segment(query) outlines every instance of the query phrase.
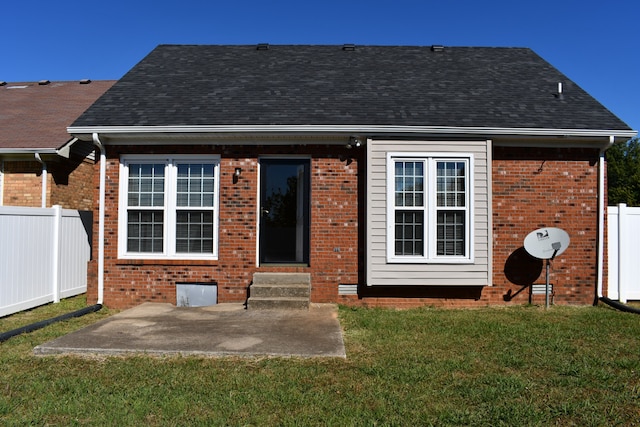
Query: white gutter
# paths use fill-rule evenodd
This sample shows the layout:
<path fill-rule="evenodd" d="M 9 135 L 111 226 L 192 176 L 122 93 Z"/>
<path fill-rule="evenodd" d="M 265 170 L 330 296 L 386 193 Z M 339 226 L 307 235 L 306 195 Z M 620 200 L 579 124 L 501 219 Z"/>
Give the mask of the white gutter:
<path fill-rule="evenodd" d="M 100 151 L 100 159 L 99 206 L 98 258 L 98 293 L 97 304 L 102 304 L 104 295 L 104 242 L 105 220 L 105 194 L 106 172 L 106 153 L 104 145 L 100 141 L 98 134 L 94 132 L 92 135 L 93 142 Z"/>
<path fill-rule="evenodd" d="M 40 153 L 36 152 L 34 154 L 35 158 L 38 162 L 42 164 L 42 181 L 41 185 L 42 189 L 41 194 L 41 207 L 46 208 L 47 183 L 47 164 L 42 159 Z"/>
<path fill-rule="evenodd" d="M 162 133 L 166 134 L 177 133 L 317 133 L 342 134 L 363 133 L 367 134 L 386 133 L 402 133 L 406 134 L 421 133 L 483 135 L 555 136 L 564 137 L 608 137 L 612 135 L 621 138 L 633 138 L 638 132 L 631 130 L 572 129 L 519 128 L 469 127 L 423 126 L 362 125 L 239 125 L 234 126 L 224 125 L 202 125 L 200 126 L 117 126 L 95 127 L 68 127 L 67 132 L 73 135 L 102 133 L 100 134 L 139 134 Z"/>
<path fill-rule="evenodd" d="M 604 258 L 604 236 L 606 200 L 605 199 L 605 176 L 606 172 L 605 165 L 605 150 L 615 143 L 615 137 L 610 135 L 608 144 L 600 150 L 599 158 L 598 183 L 598 214 L 597 237 L 597 299 L 603 297 Z"/>

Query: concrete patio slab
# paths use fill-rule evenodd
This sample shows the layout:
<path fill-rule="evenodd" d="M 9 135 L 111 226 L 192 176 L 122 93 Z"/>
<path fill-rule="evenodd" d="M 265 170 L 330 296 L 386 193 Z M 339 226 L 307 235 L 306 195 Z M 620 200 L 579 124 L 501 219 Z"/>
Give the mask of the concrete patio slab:
<path fill-rule="evenodd" d="M 160 356 L 183 355 L 193 355 L 205 357 L 236 356 L 243 357 L 346 357 L 342 333 L 337 314 L 337 306 L 330 304 L 312 304 L 309 310 L 246 310 L 242 304 L 222 304 L 205 307 L 177 307 L 170 304 L 146 303 L 122 312 L 77 331 L 35 347 L 34 355 L 61 355 L 68 354 L 92 356 L 105 356 L 143 354 Z"/>

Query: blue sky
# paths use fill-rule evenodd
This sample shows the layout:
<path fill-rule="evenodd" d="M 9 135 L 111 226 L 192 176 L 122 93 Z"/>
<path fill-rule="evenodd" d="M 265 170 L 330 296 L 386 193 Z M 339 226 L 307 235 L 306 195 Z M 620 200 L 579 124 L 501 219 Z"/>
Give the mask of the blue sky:
<path fill-rule="evenodd" d="M 519 1 L 427 0 L 324 0 L 320 1 L 264 0 L 184 0 L 180 1 L 156 0 L 81 0 L 15 0 L 3 4 L 0 37 L 3 42 L 0 59 L 0 81 L 10 82 L 43 80 L 118 79 L 158 44 L 324 44 L 417 45 L 530 47 L 596 98 L 635 130 L 640 128 L 640 1 L 634 0 L 554 0 Z"/>

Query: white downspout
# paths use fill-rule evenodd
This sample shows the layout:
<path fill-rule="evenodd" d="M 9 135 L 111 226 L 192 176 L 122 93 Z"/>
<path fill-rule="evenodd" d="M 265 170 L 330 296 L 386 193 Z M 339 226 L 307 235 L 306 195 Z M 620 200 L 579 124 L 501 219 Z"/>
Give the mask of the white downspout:
<path fill-rule="evenodd" d="M 610 136 L 608 144 L 600 150 L 598 166 L 599 164 L 598 179 L 598 220 L 597 239 L 598 243 L 597 250 L 597 298 L 596 303 L 599 298 L 603 297 L 604 258 L 604 236 L 606 200 L 605 199 L 605 175 L 606 171 L 605 166 L 605 152 L 610 146 L 614 144 L 615 140 L 615 136 Z"/>
<path fill-rule="evenodd" d="M 42 183 L 41 188 L 42 186 L 41 199 L 41 207 L 46 208 L 47 181 L 47 166 L 46 162 L 43 161 L 39 153 L 35 152 L 35 158 L 38 162 L 42 164 Z"/>
<path fill-rule="evenodd" d="M 101 142 L 97 133 L 93 133 L 92 136 L 93 142 L 98 148 L 100 152 L 99 203 L 99 220 L 98 243 L 98 295 L 97 304 L 102 305 L 104 294 L 104 252 L 105 210 L 105 194 L 106 172 L 106 151 L 104 146 Z"/>

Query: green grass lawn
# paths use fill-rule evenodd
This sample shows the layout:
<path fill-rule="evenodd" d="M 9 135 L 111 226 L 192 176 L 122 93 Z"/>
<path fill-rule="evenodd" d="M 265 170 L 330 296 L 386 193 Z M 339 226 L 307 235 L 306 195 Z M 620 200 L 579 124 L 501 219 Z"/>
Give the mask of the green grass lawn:
<path fill-rule="evenodd" d="M 415 309 L 404 311 L 340 308 L 340 318 L 344 331 L 347 359 L 223 358 L 219 359 L 138 357 L 90 359 L 70 357 L 33 357 L 32 350 L 35 346 L 112 314 L 105 310 L 13 338 L 0 345 L 0 424 L 7 425 L 348 425 L 485 425 L 489 426 L 566 425 L 586 426 L 635 425 L 640 422 L 640 316 L 601 307 L 553 307 L 548 310 L 537 307 L 492 308 L 471 310 Z M 81 297 L 0 319 L 1 332 L 85 306 Z"/>

